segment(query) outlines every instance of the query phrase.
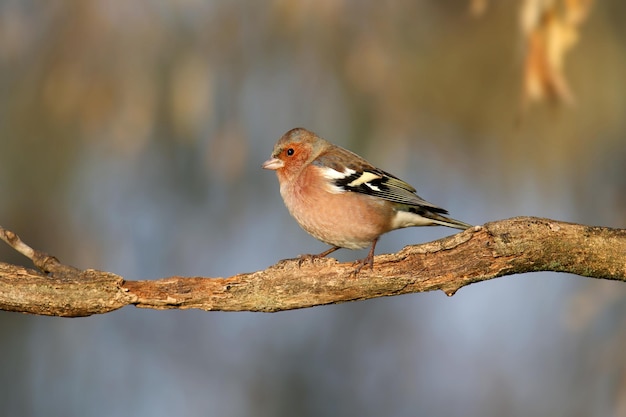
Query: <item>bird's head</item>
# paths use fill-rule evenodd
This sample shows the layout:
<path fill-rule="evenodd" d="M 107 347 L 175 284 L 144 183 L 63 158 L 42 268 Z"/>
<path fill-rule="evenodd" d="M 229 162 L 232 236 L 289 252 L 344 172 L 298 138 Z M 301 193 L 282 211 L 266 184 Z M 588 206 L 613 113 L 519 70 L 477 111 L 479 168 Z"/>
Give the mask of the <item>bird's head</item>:
<path fill-rule="evenodd" d="M 263 163 L 262 167 L 265 169 L 275 170 L 280 181 L 288 181 L 297 177 L 299 173 L 327 147 L 329 143 L 312 132 L 302 128 L 293 128 L 282 136 L 275 145 L 270 159 Z"/>

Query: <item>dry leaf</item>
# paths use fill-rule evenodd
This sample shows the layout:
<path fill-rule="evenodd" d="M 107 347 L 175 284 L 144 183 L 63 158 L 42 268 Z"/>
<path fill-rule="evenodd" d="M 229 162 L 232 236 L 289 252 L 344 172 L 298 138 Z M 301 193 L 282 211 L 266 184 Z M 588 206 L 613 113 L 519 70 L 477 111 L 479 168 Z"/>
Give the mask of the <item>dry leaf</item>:
<path fill-rule="evenodd" d="M 520 22 L 521 30 L 527 45 L 524 71 L 523 94 L 524 102 L 549 99 L 570 104 L 574 103 L 574 97 L 564 74 L 564 60 L 566 55 L 578 41 L 580 26 L 588 16 L 592 0 L 524 0 L 520 15 Z"/>

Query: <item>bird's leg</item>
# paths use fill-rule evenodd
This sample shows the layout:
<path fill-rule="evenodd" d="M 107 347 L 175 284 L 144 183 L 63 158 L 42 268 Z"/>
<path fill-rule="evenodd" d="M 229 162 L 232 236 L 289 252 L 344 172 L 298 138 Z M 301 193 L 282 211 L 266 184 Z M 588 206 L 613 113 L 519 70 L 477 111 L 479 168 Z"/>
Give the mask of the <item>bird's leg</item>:
<path fill-rule="evenodd" d="M 302 263 L 306 260 L 314 261 L 316 259 L 323 258 L 341 248 L 342 247 L 334 246 L 329 249 L 319 254 L 314 255 L 316 254 L 299 255 L 298 260 L 298 266 L 300 267 Z"/>
<path fill-rule="evenodd" d="M 377 237 L 373 242 L 370 250 L 367 256 L 363 259 L 356 261 L 356 266 L 352 274 L 356 277 L 356 276 L 360 271 L 361 269 L 367 265 L 369 265 L 371 270 L 373 270 L 374 257 L 375 249 L 378 239 Z"/>
<path fill-rule="evenodd" d="M 336 246 L 334 246 L 319 254 L 315 255 L 312 255 L 316 258 L 320 258 L 325 257 L 330 254 L 341 248 L 342 247 Z"/>

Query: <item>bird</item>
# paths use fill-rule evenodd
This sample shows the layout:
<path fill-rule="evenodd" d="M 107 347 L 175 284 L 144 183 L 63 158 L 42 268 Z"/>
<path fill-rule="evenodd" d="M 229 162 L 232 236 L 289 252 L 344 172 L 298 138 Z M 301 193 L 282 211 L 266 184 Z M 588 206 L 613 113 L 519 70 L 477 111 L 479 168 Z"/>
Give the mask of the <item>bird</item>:
<path fill-rule="evenodd" d="M 376 167 L 355 153 L 334 144 L 303 128 L 294 128 L 285 133 L 276 143 L 269 159 L 262 164 L 262 168 L 276 171 L 282 198 L 290 214 L 304 230 L 317 239 L 332 247 L 318 255 L 301 255 L 300 260 L 307 258 L 314 259 L 324 257 L 341 248 L 354 249 L 363 249 L 370 246 L 368 256 L 356 262 L 355 275 L 366 265 L 373 269 L 375 248 L 380 236 L 393 230 L 415 226 L 445 226 L 462 230 L 470 228 L 470 224 L 447 217 L 448 211 L 429 202 L 417 195 L 414 187 L 392 174 Z"/>

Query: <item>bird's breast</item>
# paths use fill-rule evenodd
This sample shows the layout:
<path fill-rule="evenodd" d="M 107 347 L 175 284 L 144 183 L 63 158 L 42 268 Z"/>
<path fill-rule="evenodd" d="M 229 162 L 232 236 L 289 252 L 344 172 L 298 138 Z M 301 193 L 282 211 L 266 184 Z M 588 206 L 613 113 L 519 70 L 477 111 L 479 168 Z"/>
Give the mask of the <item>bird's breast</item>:
<path fill-rule="evenodd" d="M 393 217 L 393 208 L 384 200 L 363 194 L 348 191 L 339 193 L 333 192 L 321 182 L 310 172 L 302 174 L 298 180 L 281 184 L 281 194 L 289 211 L 303 229 L 316 238 L 331 245 L 352 249 L 360 249 L 369 246 L 377 237 L 391 229 L 391 221 Z"/>

